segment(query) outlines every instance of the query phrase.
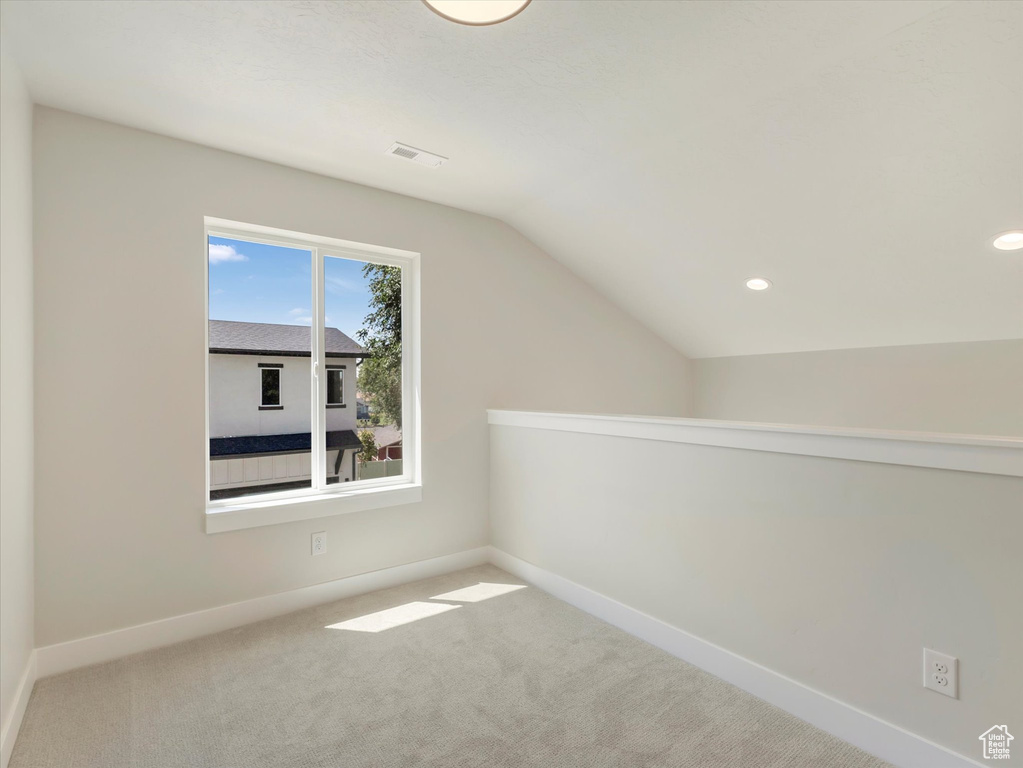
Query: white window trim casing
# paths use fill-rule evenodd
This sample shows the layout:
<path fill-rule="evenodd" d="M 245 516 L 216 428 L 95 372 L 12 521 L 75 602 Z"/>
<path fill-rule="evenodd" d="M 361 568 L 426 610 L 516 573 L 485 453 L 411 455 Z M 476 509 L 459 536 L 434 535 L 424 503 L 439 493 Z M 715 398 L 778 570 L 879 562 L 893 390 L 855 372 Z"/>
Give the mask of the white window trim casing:
<path fill-rule="evenodd" d="M 420 253 L 209 217 L 205 217 L 203 259 L 207 326 L 205 364 L 205 403 L 206 423 L 204 445 L 206 472 L 204 515 L 206 533 L 214 533 L 317 518 L 421 501 L 422 479 L 420 440 Z M 318 375 L 326 366 L 324 334 L 324 257 L 329 256 L 402 267 L 402 399 L 403 475 L 349 483 L 326 485 L 326 449 L 323 440 L 312 440 L 313 488 L 257 494 L 248 497 L 210 501 L 209 410 L 209 355 L 208 350 L 209 286 L 208 245 L 210 236 L 274 245 L 311 251 L 313 263 L 312 298 L 313 329 L 311 367 L 312 402 L 326 406 L 326 376 Z M 310 425 L 315 435 L 326 433 L 326 407 L 318 407 Z"/>

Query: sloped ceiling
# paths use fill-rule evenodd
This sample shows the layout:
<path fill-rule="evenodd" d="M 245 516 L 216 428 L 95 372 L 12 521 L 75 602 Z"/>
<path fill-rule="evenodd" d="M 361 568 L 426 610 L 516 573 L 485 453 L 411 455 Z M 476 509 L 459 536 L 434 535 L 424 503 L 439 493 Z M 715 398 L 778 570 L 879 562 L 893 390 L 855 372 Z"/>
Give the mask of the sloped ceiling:
<path fill-rule="evenodd" d="M 227 2 L 3 1 L 3 30 L 38 102 L 498 217 L 514 226 L 686 354 L 696 357 L 1023 337 L 1023 254 L 994 251 L 990 236 L 1023 225 L 1023 2 L 707 2 L 536 0 L 519 17 L 494 27 L 470 28 L 444 21 L 416 0 Z M 451 157 L 434 171 L 383 154 L 395 140 Z M 771 278 L 773 289 L 756 295 L 742 285 L 751 275 Z"/>

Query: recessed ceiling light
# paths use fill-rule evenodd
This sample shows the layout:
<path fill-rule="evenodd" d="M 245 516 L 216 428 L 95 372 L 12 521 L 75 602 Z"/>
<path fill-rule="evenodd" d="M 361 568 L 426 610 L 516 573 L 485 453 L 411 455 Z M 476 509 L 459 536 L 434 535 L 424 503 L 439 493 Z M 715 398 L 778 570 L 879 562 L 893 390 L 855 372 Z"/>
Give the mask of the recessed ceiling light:
<path fill-rule="evenodd" d="M 1023 230 L 1011 230 L 1000 234 L 995 237 L 993 241 L 993 246 L 997 249 L 1006 251 L 1023 249 Z"/>
<path fill-rule="evenodd" d="M 752 278 L 747 280 L 745 284 L 748 289 L 755 291 L 761 291 L 766 290 L 772 286 L 771 282 L 764 278 Z"/>
<path fill-rule="evenodd" d="M 442 17 L 451 21 L 465 25 L 480 26 L 496 24 L 507 20 L 518 15 L 532 0 L 422 0 L 428 7 Z"/>

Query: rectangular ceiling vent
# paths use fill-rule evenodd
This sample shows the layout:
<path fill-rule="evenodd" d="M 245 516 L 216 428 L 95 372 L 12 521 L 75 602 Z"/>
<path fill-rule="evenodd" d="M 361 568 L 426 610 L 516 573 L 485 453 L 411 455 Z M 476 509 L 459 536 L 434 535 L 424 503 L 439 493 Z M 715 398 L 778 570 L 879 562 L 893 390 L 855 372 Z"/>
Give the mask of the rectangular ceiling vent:
<path fill-rule="evenodd" d="M 439 155 L 414 148 L 410 146 L 399 143 L 395 143 L 388 149 L 387 154 L 391 155 L 429 167 L 437 168 L 449 159 Z"/>

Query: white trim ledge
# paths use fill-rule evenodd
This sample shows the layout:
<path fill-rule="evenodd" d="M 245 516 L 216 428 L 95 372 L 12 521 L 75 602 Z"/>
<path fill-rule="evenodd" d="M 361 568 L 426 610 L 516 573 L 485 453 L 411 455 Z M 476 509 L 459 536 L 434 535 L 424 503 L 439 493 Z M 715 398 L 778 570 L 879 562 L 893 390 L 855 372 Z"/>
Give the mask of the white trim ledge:
<path fill-rule="evenodd" d="M 14 695 L 10 710 L 0 732 L 0 768 L 7 768 L 27 707 L 37 676 L 37 653 L 34 649 L 29 656 L 27 663 Z"/>
<path fill-rule="evenodd" d="M 209 534 L 319 518 L 380 508 L 420 502 L 422 498 L 422 486 L 418 484 L 401 484 L 286 498 L 278 500 L 246 503 L 242 500 L 238 505 L 208 508 L 205 515 L 205 532 Z"/>
<path fill-rule="evenodd" d="M 489 547 L 485 546 L 466 551 L 347 577 L 332 581 L 230 604 L 43 647 L 37 649 L 37 675 L 41 678 L 78 668 L 116 659 L 132 654 L 192 639 L 352 596 L 400 585 L 482 564 L 489 561 Z"/>
<path fill-rule="evenodd" d="M 1019 477 L 1023 477 L 1023 438 L 839 428 L 682 418 L 514 411 L 490 409 L 487 422 L 493 426 L 528 428 L 791 454 Z"/>
<path fill-rule="evenodd" d="M 490 562 L 567 603 L 663 650 L 782 709 L 796 717 L 900 768 L 974 768 L 981 764 L 760 665 L 592 590 L 511 555 L 494 547 L 490 547 Z"/>

